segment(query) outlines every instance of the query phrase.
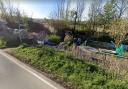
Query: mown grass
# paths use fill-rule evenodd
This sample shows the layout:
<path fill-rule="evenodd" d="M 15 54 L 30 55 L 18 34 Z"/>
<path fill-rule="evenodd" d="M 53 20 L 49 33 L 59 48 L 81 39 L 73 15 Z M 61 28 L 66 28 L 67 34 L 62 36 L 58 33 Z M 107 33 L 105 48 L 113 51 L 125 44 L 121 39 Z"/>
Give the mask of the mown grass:
<path fill-rule="evenodd" d="M 68 55 L 67 55 L 63 52 L 56 51 L 55 49 L 46 46 L 40 47 L 28 47 L 20 46 L 20 47 L 13 49 L 10 53 L 17 57 L 22 61 L 29 64 L 38 69 L 42 71 L 44 71 L 52 75 L 56 80 L 63 81 L 63 83 L 71 87 L 69 88 L 76 89 L 128 89 L 128 82 L 123 80 L 119 80 L 118 78 L 112 76 L 112 74 L 107 72 L 102 68 L 101 68 L 98 66 L 97 65 L 86 62 L 84 62 L 81 60 L 77 60 L 72 58 L 72 56 Z"/>

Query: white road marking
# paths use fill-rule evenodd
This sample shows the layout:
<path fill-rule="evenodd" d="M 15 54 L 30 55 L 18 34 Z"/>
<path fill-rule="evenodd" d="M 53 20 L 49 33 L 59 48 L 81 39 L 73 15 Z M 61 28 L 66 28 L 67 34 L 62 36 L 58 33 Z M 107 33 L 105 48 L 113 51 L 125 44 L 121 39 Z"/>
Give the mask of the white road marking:
<path fill-rule="evenodd" d="M 50 83 L 35 73 L 25 67 L 16 61 L 15 62 L 14 58 L 8 55 L 7 54 L 0 50 L 0 54 L 6 57 L 10 60 L 12 61 L 20 67 L 27 71 L 36 77 L 40 80 L 48 85 L 54 89 L 58 89 L 58 88 L 54 86 Z"/>

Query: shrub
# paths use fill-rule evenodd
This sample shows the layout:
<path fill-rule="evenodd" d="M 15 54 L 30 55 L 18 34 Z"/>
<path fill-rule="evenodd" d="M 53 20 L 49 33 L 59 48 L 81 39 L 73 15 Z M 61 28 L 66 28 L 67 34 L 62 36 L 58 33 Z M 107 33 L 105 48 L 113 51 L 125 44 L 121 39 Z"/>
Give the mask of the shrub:
<path fill-rule="evenodd" d="M 56 35 L 49 35 L 48 38 L 49 40 L 55 43 L 59 43 L 61 41 L 61 37 Z"/>
<path fill-rule="evenodd" d="M 0 48 L 2 48 L 6 47 L 7 43 L 6 39 L 3 37 L 1 37 L 0 40 Z"/>
<path fill-rule="evenodd" d="M 23 43 L 18 47 L 20 48 L 24 48 L 29 47 L 29 45 L 25 43 Z"/>

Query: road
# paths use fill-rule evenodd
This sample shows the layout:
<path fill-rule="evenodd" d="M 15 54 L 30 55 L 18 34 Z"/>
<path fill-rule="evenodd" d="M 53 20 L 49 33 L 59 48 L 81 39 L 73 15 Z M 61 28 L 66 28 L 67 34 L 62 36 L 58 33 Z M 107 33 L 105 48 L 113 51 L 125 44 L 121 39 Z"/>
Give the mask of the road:
<path fill-rule="evenodd" d="M 46 77 L 40 73 L 31 68 L 23 63 L 19 61 L 15 58 L 7 54 L 1 50 L 0 51 L 0 89 L 65 89 L 58 84 Z"/>

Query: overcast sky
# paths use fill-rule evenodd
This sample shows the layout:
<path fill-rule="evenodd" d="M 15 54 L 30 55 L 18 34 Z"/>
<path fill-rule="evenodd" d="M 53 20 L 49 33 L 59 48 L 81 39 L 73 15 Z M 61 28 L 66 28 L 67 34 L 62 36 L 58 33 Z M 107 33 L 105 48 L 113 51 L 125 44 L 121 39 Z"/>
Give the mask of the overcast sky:
<path fill-rule="evenodd" d="M 57 0 L 11 0 L 11 3 L 16 7 L 20 8 L 20 10 L 25 12 L 27 15 L 31 17 L 32 16 L 34 18 L 49 18 L 51 12 L 54 11 L 57 5 Z M 86 0 L 85 10 L 84 14 L 85 14 L 83 18 L 83 19 L 87 19 L 88 17 L 88 12 L 91 1 L 94 1 L 92 0 Z M 74 4 L 75 3 L 72 3 L 71 6 L 73 9 Z M 71 1 L 74 2 L 76 1 L 74 0 Z M 100 0 L 102 1 L 104 0 Z"/>

